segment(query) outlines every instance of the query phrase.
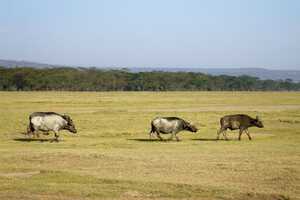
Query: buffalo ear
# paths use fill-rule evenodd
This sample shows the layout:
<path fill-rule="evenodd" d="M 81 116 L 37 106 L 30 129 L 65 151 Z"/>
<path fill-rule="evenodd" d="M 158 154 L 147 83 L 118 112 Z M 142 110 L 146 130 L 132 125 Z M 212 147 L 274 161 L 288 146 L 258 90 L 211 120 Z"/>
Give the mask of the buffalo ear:
<path fill-rule="evenodd" d="M 190 124 L 191 127 L 196 127 L 196 126 L 192 121 Z"/>
<path fill-rule="evenodd" d="M 188 127 L 189 126 L 188 122 L 184 121 L 183 123 L 183 127 L 184 129 Z"/>
<path fill-rule="evenodd" d="M 61 116 L 68 121 L 70 120 L 70 117 L 68 115 L 64 114 Z"/>
<path fill-rule="evenodd" d="M 258 116 L 256 116 L 256 120 L 259 121 L 261 121 L 261 118 Z"/>

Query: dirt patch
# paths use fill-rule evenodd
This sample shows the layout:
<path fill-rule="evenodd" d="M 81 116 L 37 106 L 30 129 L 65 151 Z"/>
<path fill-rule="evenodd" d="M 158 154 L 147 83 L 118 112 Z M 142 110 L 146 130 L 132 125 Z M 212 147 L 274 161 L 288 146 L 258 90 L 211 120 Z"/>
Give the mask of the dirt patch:
<path fill-rule="evenodd" d="M 290 197 L 284 195 L 278 194 L 267 194 L 251 193 L 245 193 L 247 194 L 242 194 L 236 199 L 245 200 L 261 200 L 259 199 L 264 200 L 290 200 Z"/>
<path fill-rule="evenodd" d="M 139 197 L 143 196 L 140 192 L 136 191 L 127 191 L 123 193 L 122 196 L 129 197 Z"/>
<path fill-rule="evenodd" d="M 30 177 L 34 175 L 40 174 L 40 171 L 32 171 L 30 172 L 21 172 L 5 173 L 0 173 L 0 176 L 5 177 L 19 177 L 24 178 L 22 177 L 26 178 L 24 177 Z"/>

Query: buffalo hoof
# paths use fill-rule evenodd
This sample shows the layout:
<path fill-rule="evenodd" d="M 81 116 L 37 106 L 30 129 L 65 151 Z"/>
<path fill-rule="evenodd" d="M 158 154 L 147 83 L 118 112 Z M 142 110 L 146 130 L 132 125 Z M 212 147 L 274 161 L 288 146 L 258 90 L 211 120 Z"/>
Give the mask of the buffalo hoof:
<path fill-rule="evenodd" d="M 54 138 L 49 142 L 53 143 L 51 142 L 57 142 L 58 144 L 59 140 L 58 138 Z"/>

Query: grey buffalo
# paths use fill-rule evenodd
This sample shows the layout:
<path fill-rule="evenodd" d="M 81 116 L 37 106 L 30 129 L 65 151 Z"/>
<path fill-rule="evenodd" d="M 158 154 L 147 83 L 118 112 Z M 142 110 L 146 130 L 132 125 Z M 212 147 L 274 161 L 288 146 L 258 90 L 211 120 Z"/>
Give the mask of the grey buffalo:
<path fill-rule="evenodd" d="M 67 130 L 73 133 L 77 133 L 77 131 L 73 122 L 69 115 L 63 115 L 53 112 L 33 112 L 29 117 L 29 124 L 27 129 L 27 133 L 28 135 L 32 135 L 37 134 L 38 137 L 38 131 L 44 132 L 44 133 L 48 134 L 49 131 L 53 131 L 55 135 L 55 141 L 58 141 L 59 136 L 58 133 L 61 130 Z"/>
<path fill-rule="evenodd" d="M 177 135 L 180 131 L 185 130 L 192 132 L 197 132 L 198 130 L 195 126 L 184 120 L 176 117 L 157 117 L 151 121 L 151 130 L 149 134 L 150 135 L 150 139 L 152 138 L 152 134 L 156 133 L 158 138 L 161 140 L 163 140 L 163 139 L 160 134 L 171 134 L 171 137 L 168 139 L 171 140 L 175 137 L 178 142 L 179 140 L 179 139 Z"/>
<path fill-rule="evenodd" d="M 245 131 L 250 141 L 252 139 L 248 130 L 249 127 L 256 127 L 263 128 L 264 126 L 261 120 L 258 116 L 255 118 L 253 118 L 247 115 L 242 114 L 239 114 L 235 115 L 229 115 L 225 116 L 220 119 L 220 123 L 221 127 L 217 133 L 217 140 L 222 132 L 224 137 L 227 141 L 228 139 L 226 135 L 226 129 L 235 130 L 239 129 L 239 135 L 238 139 L 241 140 L 241 136 L 244 131 Z"/>

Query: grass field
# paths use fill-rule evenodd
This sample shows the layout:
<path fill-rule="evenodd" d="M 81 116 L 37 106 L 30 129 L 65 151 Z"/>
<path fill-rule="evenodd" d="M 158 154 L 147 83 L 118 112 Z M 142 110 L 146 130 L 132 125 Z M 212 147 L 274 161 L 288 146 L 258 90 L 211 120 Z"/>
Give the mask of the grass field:
<path fill-rule="evenodd" d="M 242 200 L 259 199 L 277 200 L 300 199 L 300 93 L 254 92 L 168 92 L 164 93 L 146 92 L 104 92 L 0 92 L 0 199 L 45 199 L 50 200 L 65 199 L 72 200 L 95 199 L 162 199 L 238 199 Z M 49 142 L 53 135 L 43 136 L 39 139 L 27 139 L 23 134 L 28 123 L 28 115 L 35 111 L 52 111 L 69 114 L 73 119 L 78 131 L 76 136 L 63 130 L 60 135 L 63 141 L 56 143 Z M 183 141 L 164 142 L 149 140 L 150 120 L 157 116 L 178 116 L 195 123 L 201 130 L 197 133 L 183 132 L 178 135 Z M 244 113 L 253 116 L 260 115 L 264 121 L 265 129 L 249 128 L 253 140 L 249 141 L 246 135 L 242 135 L 242 141 L 237 141 L 238 131 L 228 132 L 230 141 L 215 141 L 219 120 L 224 114 Z"/>

